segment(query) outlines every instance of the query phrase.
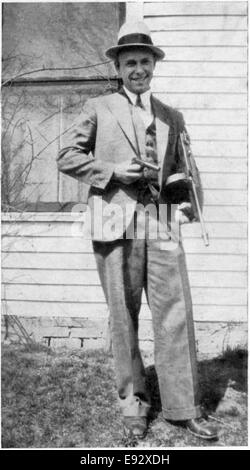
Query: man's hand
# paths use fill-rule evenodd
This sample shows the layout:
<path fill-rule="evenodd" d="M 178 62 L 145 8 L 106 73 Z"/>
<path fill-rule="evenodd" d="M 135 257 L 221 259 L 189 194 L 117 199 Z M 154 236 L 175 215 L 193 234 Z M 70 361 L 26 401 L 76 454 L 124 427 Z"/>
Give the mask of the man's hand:
<path fill-rule="evenodd" d="M 142 168 L 139 164 L 133 163 L 124 162 L 116 166 L 113 174 L 113 178 L 116 180 L 121 182 L 121 183 L 129 185 L 136 181 L 143 176 L 143 170 Z"/>
<path fill-rule="evenodd" d="M 175 213 L 175 221 L 180 224 L 190 223 L 193 220 L 194 216 L 192 208 L 191 203 L 187 202 L 182 202 L 178 207 Z"/>

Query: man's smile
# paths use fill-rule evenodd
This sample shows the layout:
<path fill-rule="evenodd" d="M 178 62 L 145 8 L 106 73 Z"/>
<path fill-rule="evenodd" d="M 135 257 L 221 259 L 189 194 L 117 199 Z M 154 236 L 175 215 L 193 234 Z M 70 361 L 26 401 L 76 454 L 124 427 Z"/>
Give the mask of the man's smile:
<path fill-rule="evenodd" d="M 141 82 L 145 81 L 148 77 L 142 77 L 138 78 L 132 78 L 130 79 L 136 82 Z"/>
<path fill-rule="evenodd" d="M 152 53 L 147 51 L 124 51 L 119 54 L 119 61 L 118 68 L 119 74 L 122 79 L 124 85 L 127 89 L 136 94 L 144 92 L 148 90 L 153 75 L 153 71 L 155 66 L 155 61 L 154 57 Z"/>

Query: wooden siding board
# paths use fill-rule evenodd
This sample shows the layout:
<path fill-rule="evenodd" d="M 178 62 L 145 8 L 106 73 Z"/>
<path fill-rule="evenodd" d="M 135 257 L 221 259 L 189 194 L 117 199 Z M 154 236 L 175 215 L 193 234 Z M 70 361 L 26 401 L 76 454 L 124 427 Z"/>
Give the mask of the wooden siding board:
<path fill-rule="evenodd" d="M 15 284 L 60 285 L 78 285 L 82 286 L 101 285 L 97 271 L 83 270 L 80 271 L 70 270 L 27 269 L 6 268 L 2 270 L 2 284 Z M 219 272 L 214 271 L 210 272 L 198 271 L 190 271 L 189 274 L 190 283 L 192 287 L 219 287 L 224 287 L 247 288 L 247 273 L 243 272 Z"/>
<path fill-rule="evenodd" d="M 175 47 L 180 46 L 195 46 L 199 47 L 201 44 L 205 45 L 209 47 L 214 46 L 218 46 L 220 47 L 225 46 L 230 47 L 234 46 L 239 47 L 246 47 L 247 41 L 247 31 L 239 31 L 235 30 L 233 35 L 231 31 L 193 31 L 168 31 L 152 32 L 152 39 L 155 45 L 156 43 L 158 47 L 174 45 Z"/>
<path fill-rule="evenodd" d="M 181 110 L 188 109 L 233 109 L 243 109 L 246 113 L 247 107 L 247 93 L 241 94 L 237 94 L 233 92 L 227 95 L 220 93 L 190 93 L 188 94 L 185 92 L 180 93 L 159 91 L 154 94 L 161 100 L 166 104 L 177 108 Z"/>
<path fill-rule="evenodd" d="M 231 205 L 245 206 L 247 201 L 247 193 L 246 191 L 234 190 L 230 189 L 226 190 L 222 189 L 224 190 L 219 189 L 219 190 L 212 189 L 210 190 L 204 190 L 204 196 L 206 203 L 206 205 L 215 206 L 220 205 L 224 206 Z"/>
<path fill-rule="evenodd" d="M 229 61 L 231 62 L 211 61 L 209 62 L 205 60 L 201 61 L 196 61 L 192 60 L 186 61 L 173 59 L 175 60 L 170 61 L 168 57 L 168 60 L 159 62 L 157 62 L 154 75 L 155 77 L 159 76 L 174 77 L 198 77 L 205 78 L 214 77 L 218 78 L 220 77 L 225 78 L 229 77 L 236 78 L 240 78 L 247 77 L 247 62 Z"/>
<path fill-rule="evenodd" d="M 206 226 L 209 234 L 210 234 L 211 239 L 236 239 L 241 240 L 247 238 L 247 223 L 236 223 L 232 222 L 214 222 L 212 223 L 206 222 Z M 201 236 L 201 229 L 198 223 L 188 224 L 182 227 L 182 231 L 183 237 L 187 239 L 191 237 L 195 237 L 200 238 Z M 204 243 L 201 241 L 200 239 L 200 243 Z"/>
<path fill-rule="evenodd" d="M 210 77 L 212 78 L 196 77 L 177 77 L 158 77 L 160 76 L 153 78 L 152 83 L 152 90 L 155 92 L 195 93 L 221 93 L 226 94 L 230 93 L 239 94 L 246 93 L 247 87 L 247 78 L 230 78 L 224 77 L 218 78 Z"/>
<path fill-rule="evenodd" d="M 194 308 L 194 318 L 196 322 L 203 322 L 214 321 L 212 322 L 224 321 L 229 323 L 238 321 L 241 322 L 247 322 L 247 308 L 244 306 L 236 306 L 232 305 L 228 306 L 216 305 L 195 305 Z"/>
<path fill-rule="evenodd" d="M 193 15 L 191 16 L 187 16 L 143 17 L 146 23 L 151 31 L 167 31 L 171 30 L 180 31 L 185 31 L 194 30 L 198 31 L 215 30 L 235 31 L 240 30 L 247 31 L 247 16 L 197 16 Z"/>
<path fill-rule="evenodd" d="M 4 237 L 2 241 L 2 253 L 6 253 L 6 257 L 9 253 L 28 252 L 32 255 L 36 257 L 36 253 L 74 253 L 91 254 L 93 253 L 91 240 L 86 240 L 80 237 L 30 237 Z M 246 240 L 229 239 L 212 239 L 209 246 L 207 247 L 198 244 L 196 238 L 189 238 L 184 241 L 187 253 L 194 252 L 215 253 L 242 254 L 247 253 L 247 244 Z"/>
<path fill-rule="evenodd" d="M 200 172 L 211 172 L 216 171 L 222 173 L 247 173 L 247 159 L 221 158 L 202 158 L 196 157 L 196 162 Z"/>
<path fill-rule="evenodd" d="M 3 286 L 3 298 L 6 300 L 20 300 L 24 301 L 29 299 L 33 301 L 68 302 L 105 303 L 105 298 L 103 292 L 102 287 L 97 285 L 82 286 L 74 285 L 60 285 L 12 284 L 7 284 Z M 247 294 L 245 289 L 239 288 L 225 288 L 193 287 L 191 290 L 194 305 L 247 305 Z M 142 297 L 142 302 L 146 304 L 146 297 L 144 293 Z"/>
<path fill-rule="evenodd" d="M 80 270 L 84 269 L 89 270 L 96 270 L 96 265 L 95 260 L 92 254 L 76 253 L 64 253 L 64 256 L 60 253 L 33 253 L 33 257 L 29 252 L 10 253 L 5 256 L 2 256 L 2 267 L 11 268 L 45 269 L 71 269 Z M 220 271 L 246 271 L 247 261 L 246 256 L 235 254 L 201 254 L 198 256 L 195 254 L 188 254 L 187 259 L 189 270 Z"/>
<path fill-rule="evenodd" d="M 221 157 L 225 158 L 229 157 L 234 158 L 246 158 L 247 154 L 247 142 L 221 141 L 214 142 L 213 140 L 204 142 L 194 139 L 192 139 L 192 149 L 194 154 L 201 157 L 205 156 L 206 157 Z"/>
<path fill-rule="evenodd" d="M 209 110 L 191 109 L 185 111 L 185 119 L 187 126 L 192 125 L 218 125 L 222 126 L 232 125 L 236 126 L 243 125 L 247 125 L 247 116 L 245 111 L 241 110 Z"/>
<path fill-rule="evenodd" d="M 185 111 L 184 115 L 187 126 L 194 125 L 215 125 L 222 126 L 235 125 L 233 126 L 247 125 L 247 116 L 245 111 L 241 110 L 234 110 L 226 109 L 228 110 L 222 109 L 213 110 L 201 109 L 190 109 Z"/>
<path fill-rule="evenodd" d="M 82 237 L 61 237 L 59 238 L 46 236 L 48 237 L 32 237 L 34 238 L 27 237 L 5 237 L 2 242 L 2 252 L 17 252 L 21 251 L 36 252 L 65 252 L 92 253 L 92 244 L 91 240 L 87 240 Z"/>
<path fill-rule="evenodd" d="M 232 177 L 230 172 L 226 173 L 206 172 L 201 172 L 201 176 L 203 183 L 204 189 L 221 189 L 219 188 L 228 189 L 241 189 L 246 190 L 247 186 L 247 174 L 245 173 L 240 174 L 236 172 Z"/>
<path fill-rule="evenodd" d="M 211 222 L 211 221 L 216 222 L 242 222 L 247 221 L 247 208 L 245 207 L 215 206 L 205 206 L 204 209 L 204 219 Z"/>
<path fill-rule="evenodd" d="M 39 316 L 50 317 L 78 317 L 85 318 L 98 317 L 100 320 L 108 317 L 108 310 L 106 304 L 98 303 L 76 303 L 54 302 L 48 302 L 30 301 L 26 299 L 25 301 L 8 300 L 8 302 L 4 302 L 4 308 L 5 314 L 29 317 L 35 317 Z"/>
<path fill-rule="evenodd" d="M 85 270 L 78 271 L 72 270 L 56 269 L 52 270 L 46 269 L 10 269 L 6 268 L 8 269 L 3 269 L 2 276 L 2 282 L 8 284 L 6 283 L 17 284 L 29 284 L 64 285 L 100 285 L 100 281 L 97 271 Z"/>
<path fill-rule="evenodd" d="M 224 239 L 210 239 L 210 244 L 208 247 L 203 244 L 197 243 L 197 239 L 188 238 L 190 239 L 184 239 L 184 244 L 185 250 L 187 254 L 195 253 L 200 254 L 217 254 L 215 253 L 222 254 L 247 254 L 247 250 L 248 246 L 247 244 L 247 240 L 243 240 L 231 239 L 230 240 Z"/>
<path fill-rule="evenodd" d="M 106 304 L 98 303 L 81 303 L 47 302 L 12 300 L 8 300 L 8 302 L 4 302 L 4 313 L 10 315 L 16 315 L 22 317 L 37 317 L 41 316 L 49 318 L 80 318 L 84 319 L 93 318 L 104 319 L 108 318 L 109 314 Z M 231 322 L 236 321 L 243 322 L 247 320 L 247 310 L 245 306 L 235 306 L 195 305 L 194 308 L 194 317 L 195 321 L 204 321 L 204 323 L 211 321 L 217 322 L 218 320 L 222 321 Z M 151 319 L 151 314 L 148 307 L 145 303 L 141 308 L 140 317 L 144 319 Z"/>
<path fill-rule="evenodd" d="M 199 271 L 201 272 L 190 271 L 189 275 L 190 283 L 191 287 L 216 287 L 220 286 L 221 288 L 226 287 L 243 288 L 247 288 L 247 273 L 241 272 L 207 272 Z"/>
<path fill-rule="evenodd" d="M 196 140 L 209 141 L 213 140 L 214 142 L 219 141 L 225 141 L 230 142 L 232 141 L 247 142 L 247 126 L 241 126 L 231 125 L 233 126 L 227 125 L 228 126 L 222 125 L 215 125 L 211 124 L 209 125 L 189 125 L 188 131 L 192 140 Z"/>
<path fill-rule="evenodd" d="M 187 257 L 187 265 L 189 270 L 215 271 L 246 271 L 247 265 L 247 261 L 246 256 L 240 255 L 225 255 L 221 254 L 215 255 L 213 254 L 209 255 L 201 254 L 198 256 L 190 253 Z"/>
<path fill-rule="evenodd" d="M 33 222 L 13 224 L 2 223 L 2 235 L 11 237 L 15 236 L 30 237 L 41 237 L 41 238 L 49 236 L 58 238 L 63 237 L 72 237 L 72 224 L 68 222 L 54 222 L 54 223 L 43 221 L 45 222 L 31 223 Z M 245 239 L 247 236 L 247 226 L 246 221 L 243 223 L 236 223 L 232 221 L 226 221 L 222 222 L 208 222 L 207 225 L 209 232 L 214 239 L 219 238 L 230 238 Z M 200 237 L 200 226 L 197 222 L 192 224 L 183 226 L 182 231 L 184 237 Z M 82 223 L 80 227 L 84 227 Z"/>
<path fill-rule="evenodd" d="M 235 47 L 209 46 L 192 47 L 190 46 L 181 46 L 175 47 L 174 45 L 170 47 L 169 46 L 161 47 L 165 54 L 165 58 L 166 62 L 162 62 L 167 66 L 167 61 L 170 60 L 178 61 L 178 60 L 187 62 L 188 61 L 197 62 L 201 61 L 212 62 L 219 62 L 217 61 L 226 62 L 247 62 L 247 47 L 241 47 L 233 46 Z"/>
<path fill-rule="evenodd" d="M 245 16 L 247 13 L 247 2 L 242 2 L 218 1 L 214 2 L 208 1 L 197 2 L 197 1 L 184 1 L 180 2 L 144 2 L 144 16 L 156 16 L 165 15 L 174 16 L 205 15 L 206 17 L 212 15 L 220 15 L 224 16 L 231 15 L 236 15 Z"/>

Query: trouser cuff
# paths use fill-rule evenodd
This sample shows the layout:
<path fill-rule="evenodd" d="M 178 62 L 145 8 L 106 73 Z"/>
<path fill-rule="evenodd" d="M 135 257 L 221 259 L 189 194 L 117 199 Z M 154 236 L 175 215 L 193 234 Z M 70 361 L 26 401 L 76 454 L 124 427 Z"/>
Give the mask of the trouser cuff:
<path fill-rule="evenodd" d="M 163 417 L 167 420 L 179 421 L 197 418 L 199 418 L 202 414 L 200 406 L 196 406 L 198 407 L 194 407 L 187 409 L 188 408 L 178 409 L 173 409 L 169 410 L 163 408 L 162 411 Z"/>

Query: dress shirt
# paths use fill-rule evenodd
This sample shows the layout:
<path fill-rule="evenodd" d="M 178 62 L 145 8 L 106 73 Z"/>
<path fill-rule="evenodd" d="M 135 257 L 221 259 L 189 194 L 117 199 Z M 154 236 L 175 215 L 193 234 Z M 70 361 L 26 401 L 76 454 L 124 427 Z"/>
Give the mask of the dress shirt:
<path fill-rule="evenodd" d="M 145 92 L 141 94 L 140 95 L 144 110 L 138 106 L 137 105 L 138 112 L 145 126 L 147 129 L 152 122 L 153 120 L 153 114 L 151 104 L 151 91 L 150 89 Z M 136 106 L 137 94 L 135 94 L 130 91 L 124 86 L 123 87 L 125 91 L 125 92 L 130 100 L 134 106 Z"/>

